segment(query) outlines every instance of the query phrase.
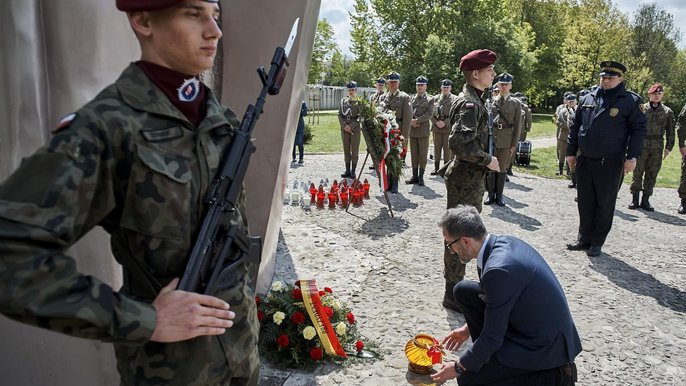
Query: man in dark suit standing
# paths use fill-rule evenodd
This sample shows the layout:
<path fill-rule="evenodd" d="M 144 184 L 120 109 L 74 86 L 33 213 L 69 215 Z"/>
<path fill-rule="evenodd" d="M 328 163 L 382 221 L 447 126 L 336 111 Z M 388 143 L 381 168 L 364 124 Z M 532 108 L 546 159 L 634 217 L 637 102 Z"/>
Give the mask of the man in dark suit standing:
<path fill-rule="evenodd" d="M 586 250 L 587 255 L 593 257 L 600 255 L 601 249 L 612 226 L 617 197 L 624 175 L 633 172 L 642 149 L 647 130 L 645 114 L 640 109 L 642 101 L 640 96 L 626 89 L 623 80 L 623 75 L 626 69 L 622 64 L 612 61 L 605 61 L 600 64 L 600 87 L 582 98 L 579 103 L 569 130 L 566 160 L 571 170 L 576 172 L 579 220 L 579 230 L 576 242 L 567 245 L 568 250 Z"/>
<path fill-rule="evenodd" d="M 448 362 L 432 377 L 434 381 L 441 382 L 457 377 L 458 385 L 573 385 L 576 380 L 576 368 L 572 361 L 581 351 L 581 343 L 562 288 L 554 273 L 539 253 L 524 241 L 513 237 L 488 234 L 475 207 L 461 205 L 447 211 L 439 223 L 447 247 L 463 264 L 476 259 L 480 282 L 464 280 L 454 287 L 454 297 L 465 317 L 466 324 L 452 331 L 442 342 L 448 350 L 455 351 L 471 337 L 473 344 L 456 362 Z"/>

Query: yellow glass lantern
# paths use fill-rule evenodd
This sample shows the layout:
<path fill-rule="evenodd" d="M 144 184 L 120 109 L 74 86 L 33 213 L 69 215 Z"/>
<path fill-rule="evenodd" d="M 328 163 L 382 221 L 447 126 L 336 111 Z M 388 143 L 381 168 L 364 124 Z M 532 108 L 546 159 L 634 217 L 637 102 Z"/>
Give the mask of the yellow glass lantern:
<path fill-rule="evenodd" d="M 443 351 L 435 338 L 427 334 L 419 334 L 405 344 L 405 354 L 409 361 L 408 368 L 411 371 L 415 373 L 424 375 L 432 373 L 433 364 L 440 363 L 442 362 Z"/>

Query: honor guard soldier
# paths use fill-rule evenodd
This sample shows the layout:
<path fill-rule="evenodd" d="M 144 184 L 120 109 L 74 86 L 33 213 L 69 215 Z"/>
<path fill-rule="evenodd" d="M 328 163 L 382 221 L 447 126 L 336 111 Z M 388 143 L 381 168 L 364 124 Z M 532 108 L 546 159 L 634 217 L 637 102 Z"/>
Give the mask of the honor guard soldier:
<path fill-rule="evenodd" d="M 678 188 L 678 192 L 681 202 L 678 212 L 680 214 L 686 214 L 686 103 L 681 111 L 677 120 L 677 125 L 678 147 L 682 158 L 680 183 Z"/>
<path fill-rule="evenodd" d="M 453 82 L 448 79 L 444 79 L 441 83 L 441 94 L 434 97 L 434 112 L 431 118 L 431 130 L 433 134 L 434 148 L 434 170 L 429 174 L 434 175 L 438 174 L 441 158 L 445 164 L 452 158 L 450 150 L 448 138 L 450 133 L 449 116 L 450 110 L 457 97 L 451 92 Z"/>
<path fill-rule="evenodd" d="M 375 83 L 376 91 L 369 97 L 369 101 L 377 107 L 378 107 L 383 100 L 384 95 L 385 91 L 385 80 L 383 77 L 379 77 L 376 81 Z"/>
<path fill-rule="evenodd" d="M 121 385 L 257 385 L 259 377 L 259 357 L 257 349 L 259 327 L 250 265 L 241 263 L 226 286 L 210 296 L 176 289 L 185 269 L 206 208 L 203 202 L 224 152 L 241 125 L 236 115 L 220 103 L 212 90 L 200 81 L 198 74 L 212 68 L 222 32 L 218 24 L 221 12 L 217 0 L 116 0 L 116 7 L 125 13 L 141 48 L 141 60 L 128 65 L 118 79 L 77 111 L 63 118 L 46 145 L 27 158 L 0 188 L 0 312 L 12 319 L 77 337 L 113 342 Z M 109 233 L 112 253 L 123 269 L 123 285 L 118 291 L 95 277 L 81 273 L 67 250 L 91 229 L 99 225 Z M 232 224 L 247 230 L 243 192 L 232 214 Z"/>
<path fill-rule="evenodd" d="M 356 179 L 356 168 L 358 161 L 360 139 L 361 135 L 360 132 L 361 128 L 359 120 L 360 108 L 359 103 L 356 99 L 356 92 L 357 82 L 351 81 L 346 84 L 348 95 L 341 100 L 341 106 L 338 113 L 338 117 L 341 129 L 345 167 L 346 171 L 340 177 Z"/>
<path fill-rule="evenodd" d="M 612 226 L 617 196 L 624 175 L 633 172 L 636 165 L 636 159 L 640 156 L 646 134 L 646 118 L 640 107 L 642 101 L 639 95 L 625 89 L 623 75 L 626 69 L 622 64 L 612 61 L 605 61 L 600 64 L 600 87 L 581 98 L 570 128 L 567 150 L 567 161 L 573 171 L 576 167 L 579 220 L 579 231 L 577 241 L 566 246 L 570 250 L 585 250 L 588 256 L 598 256 Z"/>
<path fill-rule="evenodd" d="M 410 145 L 412 169 L 412 178 L 405 184 L 417 184 L 424 187 L 424 174 L 426 167 L 429 147 L 430 119 L 433 114 L 434 108 L 432 99 L 426 92 L 428 80 L 425 76 L 419 76 L 416 80 L 416 93 L 411 96 L 411 105 L 413 113 L 413 117 L 411 121 L 410 138 Z"/>
<path fill-rule="evenodd" d="M 633 209 L 641 208 L 647 211 L 655 211 L 648 199 L 653 192 L 657 176 L 661 168 L 662 161 L 673 150 L 675 139 L 675 117 L 671 109 L 663 104 L 664 89 L 661 84 L 656 83 L 648 90 L 649 102 L 640 106 L 646 116 L 647 133 L 641 156 L 637 160 L 630 189 L 632 196 L 632 201 L 628 208 Z M 639 203 L 639 194 L 643 190 L 643 195 Z"/>
<path fill-rule="evenodd" d="M 564 174 L 564 170 L 566 159 L 567 138 L 569 134 L 569 128 L 577 107 L 577 98 L 575 94 L 568 94 L 565 98 L 564 107 L 560 109 L 556 120 L 557 124 L 557 145 L 558 167 L 558 173 L 555 174 L 562 176 Z"/>
<path fill-rule="evenodd" d="M 532 111 L 528 104 L 528 98 L 523 95 L 518 97 L 522 105 L 523 126 L 520 134 L 519 141 L 526 141 L 528 134 L 531 130 L 532 126 Z"/>
<path fill-rule="evenodd" d="M 449 142 L 452 158 L 445 169 L 444 175 L 447 194 L 447 209 L 454 208 L 460 204 L 471 205 L 481 212 L 485 178 L 488 170 L 499 170 L 498 159 L 488 153 L 488 113 L 484 103 L 487 96 L 484 91 L 490 87 L 495 76 L 493 67 L 497 57 L 494 52 L 486 49 L 473 50 L 461 58 L 459 67 L 466 81 L 461 93 L 457 96 L 449 115 L 450 129 Z M 444 307 L 461 312 L 453 298 L 453 287 L 464 278 L 465 266 L 452 254 L 450 245 L 443 245 L 444 253 L 444 276 L 446 281 L 444 298 L 442 303 Z"/>
<path fill-rule="evenodd" d="M 493 119 L 493 134 L 500 171 L 490 173 L 487 180 L 488 184 L 488 196 L 483 204 L 489 205 L 495 202 L 500 206 L 504 206 L 503 192 L 507 176 L 506 173 L 511 175 L 511 160 L 515 150 L 522 127 L 522 117 L 521 102 L 515 98 L 510 93 L 513 79 L 512 75 L 503 72 L 498 78 L 500 94 L 491 105 L 491 112 Z"/>
<path fill-rule="evenodd" d="M 387 81 L 386 83 L 388 91 L 384 94 L 383 101 L 385 111 L 391 111 L 395 113 L 396 121 L 400 128 L 402 136 L 407 140 L 408 140 L 411 128 L 411 123 L 413 116 L 410 100 L 410 96 L 406 93 L 399 90 L 400 80 L 400 75 L 396 72 L 391 72 L 387 77 Z M 403 164 L 405 161 L 403 157 Z"/>

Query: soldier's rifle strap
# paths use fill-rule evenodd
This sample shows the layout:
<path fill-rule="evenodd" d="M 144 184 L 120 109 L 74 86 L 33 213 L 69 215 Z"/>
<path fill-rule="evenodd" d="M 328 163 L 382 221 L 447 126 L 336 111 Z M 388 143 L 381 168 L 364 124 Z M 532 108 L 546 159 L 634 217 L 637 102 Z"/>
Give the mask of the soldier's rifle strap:
<path fill-rule="evenodd" d="M 493 105 L 498 111 L 498 116 L 500 120 L 502 118 L 508 126 L 513 126 L 511 122 L 510 123 L 506 116 L 502 114 L 502 112 L 497 104 L 498 103 L 493 103 Z"/>

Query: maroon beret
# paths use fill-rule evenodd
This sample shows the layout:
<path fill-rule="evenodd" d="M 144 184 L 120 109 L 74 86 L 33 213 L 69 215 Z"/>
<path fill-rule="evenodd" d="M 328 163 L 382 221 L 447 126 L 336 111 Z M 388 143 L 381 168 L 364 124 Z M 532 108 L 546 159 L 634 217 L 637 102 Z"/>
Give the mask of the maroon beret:
<path fill-rule="evenodd" d="M 491 65 L 496 62 L 497 58 L 496 54 L 492 51 L 487 49 L 479 49 L 470 52 L 461 58 L 459 69 L 463 71 L 467 71 L 478 70 L 485 68 Z"/>
<path fill-rule="evenodd" d="M 657 84 L 652 85 L 648 91 L 648 94 L 651 94 L 659 92 L 663 92 L 664 90 L 663 86 L 659 83 L 655 83 Z"/>
<path fill-rule="evenodd" d="M 121 11 L 127 12 L 144 11 L 150 11 L 157 10 L 165 8 L 176 5 L 186 0 L 116 0 L 116 7 Z M 202 0 L 211 3 L 218 3 L 218 0 Z"/>

